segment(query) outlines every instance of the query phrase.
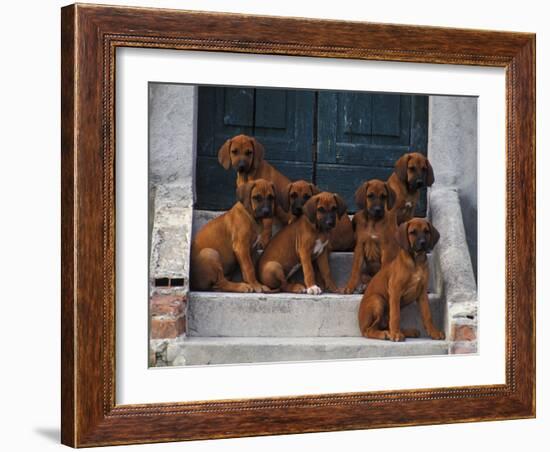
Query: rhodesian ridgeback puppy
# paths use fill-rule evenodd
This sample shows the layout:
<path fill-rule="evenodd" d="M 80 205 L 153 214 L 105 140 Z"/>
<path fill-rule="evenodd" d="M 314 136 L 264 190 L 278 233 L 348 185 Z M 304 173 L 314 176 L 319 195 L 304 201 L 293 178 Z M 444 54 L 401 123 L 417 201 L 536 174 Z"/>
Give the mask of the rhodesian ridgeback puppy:
<path fill-rule="evenodd" d="M 303 206 L 303 214 L 295 221 L 285 227 L 272 239 L 260 258 L 258 265 L 258 273 L 260 281 L 271 289 L 279 289 L 286 292 L 303 293 L 318 295 L 323 292 L 317 283 L 313 262 L 317 265 L 322 283 L 329 291 L 336 292 L 337 288 L 330 274 L 329 259 L 329 231 L 335 227 L 337 218 L 345 214 L 346 208 L 345 203 L 339 195 L 326 192 L 322 192 L 310 198 Z M 305 286 L 300 283 L 292 283 L 288 280 L 301 266 L 303 270 Z"/>
<path fill-rule="evenodd" d="M 389 178 L 387 182 L 396 195 L 396 199 L 392 213 L 396 216 L 396 220 L 398 225 L 413 218 L 420 193 L 420 189 L 424 187 L 430 187 L 434 182 L 434 174 L 433 169 L 428 159 L 423 155 L 416 152 L 405 154 L 397 160 L 394 171 Z"/>
<path fill-rule="evenodd" d="M 320 192 L 319 188 L 312 183 L 302 180 L 292 182 L 286 187 L 278 201 L 279 206 L 290 214 L 289 224 L 293 222 L 302 215 L 305 203 L 312 197 Z M 353 248 L 354 241 L 353 228 L 349 215 L 345 214 L 341 218 L 337 218 L 335 227 L 330 231 L 329 240 L 331 251 L 347 251 Z"/>
<path fill-rule="evenodd" d="M 236 182 L 237 186 L 247 182 L 259 179 L 264 179 L 273 183 L 277 194 L 280 195 L 291 181 L 285 176 L 264 160 L 264 147 L 256 138 L 241 134 L 227 140 L 220 148 L 218 152 L 218 161 L 225 170 L 233 169 L 237 171 L 237 178 Z M 272 231 L 272 219 L 267 219 L 263 221 L 264 229 L 260 244 L 264 249 L 271 237 Z M 289 215 L 282 209 L 276 209 L 275 215 L 283 225 L 288 223 L 289 219 Z"/>
<path fill-rule="evenodd" d="M 353 216 L 353 228 L 355 232 L 355 245 L 353 261 L 350 277 L 343 291 L 345 293 L 354 293 L 361 279 L 365 283 L 380 270 L 381 266 L 394 258 L 398 250 L 395 235 L 397 228 L 395 217 L 387 214 L 393 207 L 395 199 L 395 194 L 388 184 L 378 179 L 373 179 L 363 183 L 357 190 L 355 194 L 355 202 L 360 210 Z"/>
<path fill-rule="evenodd" d="M 275 201 L 276 195 L 273 183 L 262 179 L 240 184 L 236 191 L 238 201 L 229 211 L 210 221 L 201 228 L 192 241 L 191 252 L 191 289 L 196 290 L 207 290 L 237 292 L 258 292 L 269 291 L 268 287 L 262 285 L 257 281 L 252 255 L 253 250 L 257 247 L 262 229 L 262 220 L 272 217 L 275 207 Z M 228 280 L 227 276 L 234 271 L 237 263 L 240 267 L 244 282 L 235 282 Z"/>
<path fill-rule="evenodd" d="M 445 335 L 433 325 L 427 294 L 429 276 L 428 263 L 426 253 L 432 250 L 439 239 L 439 234 L 435 227 L 425 219 L 415 218 L 399 225 L 396 235 L 396 240 L 400 248 L 396 257 L 389 263 L 385 263 L 380 270 L 371 280 L 363 296 L 359 309 L 358 316 L 360 331 L 365 338 L 388 339 L 394 341 L 402 341 L 407 337 L 419 337 L 419 331 L 415 329 L 401 330 L 400 325 L 400 309 L 416 300 L 419 306 L 424 328 L 430 337 L 437 340 L 444 339 Z"/>

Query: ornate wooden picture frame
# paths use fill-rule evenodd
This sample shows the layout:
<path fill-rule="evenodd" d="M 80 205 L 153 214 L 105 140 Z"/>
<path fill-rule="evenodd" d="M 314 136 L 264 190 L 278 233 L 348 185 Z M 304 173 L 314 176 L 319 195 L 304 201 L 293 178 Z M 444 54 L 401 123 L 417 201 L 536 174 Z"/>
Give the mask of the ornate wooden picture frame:
<path fill-rule="evenodd" d="M 150 9 L 83 5 L 62 8 L 62 418 L 62 443 L 75 447 L 189 440 L 493 420 L 535 417 L 535 38 L 534 34 L 241 15 Z M 500 67 L 506 70 L 506 382 L 495 385 L 251 399 L 135 405 L 117 405 L 115 401 L 115 104 L 115 50 L 120 47 L 206 51 Z"/>

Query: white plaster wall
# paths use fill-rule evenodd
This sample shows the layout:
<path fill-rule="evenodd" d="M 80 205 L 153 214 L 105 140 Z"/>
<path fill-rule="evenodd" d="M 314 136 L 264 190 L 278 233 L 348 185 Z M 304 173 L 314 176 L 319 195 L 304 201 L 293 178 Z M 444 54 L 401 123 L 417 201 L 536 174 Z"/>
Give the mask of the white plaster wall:
<path fill-rule="evenodd" d="M 434 189 L 445 187 L 455 187 L 458 191 L 468 246 L 475 274 L 477 274 L 477 147 L 477 98 L 471 97 L 437 96 L 430 96 L 429 103 L 429 121 L 428 156 L 435 172 L 435 180 Z"/>
<path fill-rule="evenodd" d="M 149 235 L 150 251 L 149 276 L 152 281 L 158 278 L 184 278 L 184 287 L 188 287 L 190 240 L 190 235 L 192 224 L 192 213 L 195 196 L 194 192 L 196 143 L 198 87 L 174 84 L 149 83 Z"/>
<path fill-rule="evenodd" d="M 169 184 L 175 183 L 189 188 L 193 194 L 195 165 L 196 133 L 198 89 L 196 86 L 181 85 L 177 84 L 151 83 L 149 87 L 149 157 L 150 185 Z"/>

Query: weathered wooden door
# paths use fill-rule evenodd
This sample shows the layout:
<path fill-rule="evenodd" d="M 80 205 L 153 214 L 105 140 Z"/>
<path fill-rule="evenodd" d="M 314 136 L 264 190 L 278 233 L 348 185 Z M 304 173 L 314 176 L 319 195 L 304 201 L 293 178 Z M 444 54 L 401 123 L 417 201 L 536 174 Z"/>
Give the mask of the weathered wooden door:
<path fill-rule="evenodd" d="M 217 152 L 226 139 L 242 133 L 254 136 L 265 146 L 265 159 L 292 180 L 302 179 L 313 180 L 313 160 L 312 155 L 314 151 L 313 118 L 315 93 L 313 91 L 248 88 L 220 88 L 200 87 L 199 94 L 197 168 L 197 208 L 204 209 L 225 210 L 235 203 L 235 184 L 236 174 L 232 171 L 225 171 L 217 161 Z"/>
<path fill-rule="evenodd" d="M 324 190 L 339 193 L 346 200 L 350 210 L 355 212 L 354 194 L 357 187 L 365 180 L 375 178 L 386 180 L 393 171 L 396 160 L 406 152 L 417 151 L 427 154 L 427 135 L 428 101 L 427 96 L 349 92 L 323 91 L 318 93 L 318 111 L 317 158 L 315 168 L 315 183 Z M 425 193 L 418 208 L 418 214 L 425 215 Z"/>
<path fill-rule="evenodd" d="M 427 141 L 428 96 L 327 91 L 200 87 L 199 92 L 198 154 L 197 163 L 197 208 L 206 209 L 225 210 L 234 203 L 235 173 L 224 171 L 217 161 L 217 151 L 227 138 L 242 133 L 256 136 L 265 146 L 267 160 L 292 180 L 303 179 L 313 181 L 323 190 L 338 192 L 345 198 L 351 212 L 356 211 L 353 194 L 362 181 L 373 178 L 385 179 L 393 172 L 394 163 L 402 154 L 413 150 L 426 153 Z M 416 213 L 425 215 L 425 193 Z"/>

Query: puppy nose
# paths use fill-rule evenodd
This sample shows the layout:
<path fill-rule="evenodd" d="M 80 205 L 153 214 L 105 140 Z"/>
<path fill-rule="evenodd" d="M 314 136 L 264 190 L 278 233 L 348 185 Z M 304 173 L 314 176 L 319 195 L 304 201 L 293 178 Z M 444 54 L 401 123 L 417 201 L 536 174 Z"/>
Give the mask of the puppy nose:
<path fill-rule="evenodd" d="M 263 207 L 261 211 L 261 213 L 263 216 L 267 216 L 270 215 L 271 211 L 269 207 Z"/>
<path fill-rule="evenodd" d="M 241 160 L 242 161 L 239 161 L 237 168 L 238 171 L 244 171 L 246 167 L 246 162 L 245 162 Z"/>
<path fill-rule="evenodd" d="M 426 244 L 426 240 L 424 238 L 420 238 L 418 241 L 418 245 L 420 248 L 424 248 Z"/>
<path fill-rule="evenodd" d="M 377 206 L 373 209 L 375 213 L 376 214 L 380 214 L 382 212 L 382 208 L 381 206 Z"/>
<path fill-rule="evenodd" d="M 424 184 L 424 181 L 421 179 L 417 179 L 415 183 L 417 188 L 421 188 Z"/>
<path fill-rule="evenodd" d="M 335 223 L 334 219 L 330 218 L 327 218 L 326 221 L 326 225 L 329 227 L 333 227 Z"/>

